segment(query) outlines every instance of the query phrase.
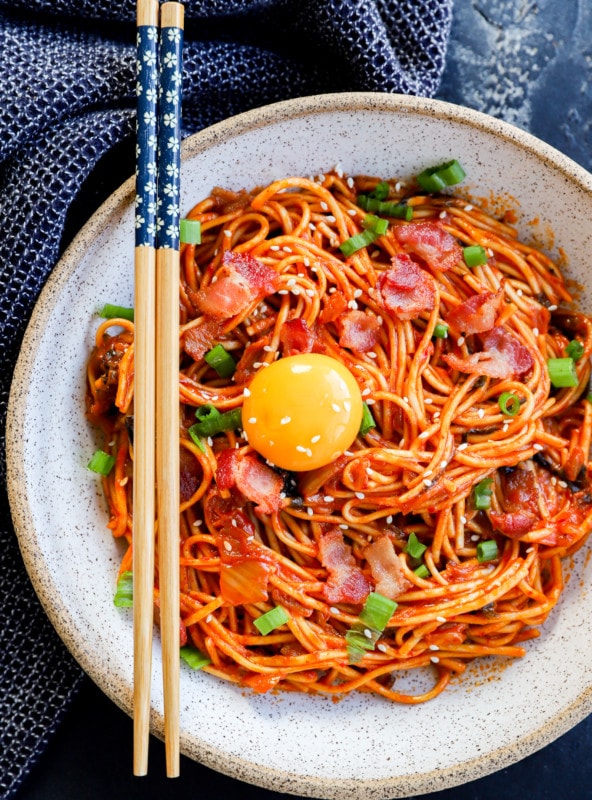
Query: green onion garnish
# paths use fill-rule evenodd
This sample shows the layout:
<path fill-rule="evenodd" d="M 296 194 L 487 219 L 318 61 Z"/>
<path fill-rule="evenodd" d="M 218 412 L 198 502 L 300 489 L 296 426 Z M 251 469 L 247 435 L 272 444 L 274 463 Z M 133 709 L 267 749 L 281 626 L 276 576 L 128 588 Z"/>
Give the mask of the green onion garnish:
<path fill-rule="evenodd" d="M 431 574 L 429 568 L 424 564 L 422 564 L 414 570 L 414 574 L 421 578 L 428 578 Z"/>
<path fill-rule="evenodd" d="M 448 334 L 449 326 L 445 324 L 441 323 L 437 323 L 434 329 L 433 333 L 433 337 L 438 338 L 447 338 Z"/>
<path fill-rule="evenodd" d="M 234 430 L 242 427 L 241 415 L 242 411 L 240 407 L 227 412 L 221 413 L 212 406 L 204 406 L 196 409 L 196 417 L 200 420 L 189 428 L 188 432 L 192 439 L 197 444 L 196 438 L 212 436 L 227 430 Z"/>
<path fill-rule="evenodd" d="M 498 546 L 496 540 L 488 540 L 477 543 L 477 558 L 479 562 L 485 562 L 497 559 L 499 556 Z"/>
<path fill-rule="evenodd" d="M 363 402 L 363 414 L 361 423 L 359 431 L 359 435 L 363 436 L 367 434 L 371 429 L 376 427 L 376 423 L 371 412 L 369 407 L 366 402 Z"/>
<path fill-rule="evenodd" d="M 357 663 L 364 657 L 365 651 L 373 650 L 377 642 L 397 607 L 396 602 L 376 592 L 370 592 L 359 617 L 359 621 L 345 633 L 348 655 L 348 662 L 352 664 Z"/>
<path fill-rule="evenodd" d="M 429 168 L 421 172 L 417 177 L 417 181 L 420 187 L 428 192 L 438 192 L 448 187 L 459 183 L 465 178 L 466 174 L 458 160 L 454 159 L 438 166 Z"/>
<path fill-rule="evenodd" d="M 420 542 L 417 538 L 416 534 L 413 531 L 409 536 L 408 541 L 404 549 L 404 550 L 411 558 L 416 559 L 421 559 L 423 555 L 427 548 L 427 546 Z"/>
<path fill-rule="evenodd" d="M 116 607 L 133 607 L 133 573 L 130 571 L 125 571 L 119 577 L 117 583 L 116 592 L 113 599 L 113 602 Z"/>
<path fill-rule="evenodd" d="M 498 404 L 501 411 L 504 415 L 512 417 L 516 416 L 519 412 L 520 408 L 520 400 L 517 395 L 510 392 L 503 392 L 498 399 Z"/>
<path fill-rule="evenodd" d="M 343 254 L 347 257 L 351 256 L 356 252 L 372 243 L 378 238 L 378 234 L 371 230 L 367 229 L 351 237 L 343 242 L 339 247 Z"/>
<path fill-rule="evenodd" d="M 180 656 L 192 669 L 197 670 L 201 669 L 211 663 L 211 659 L 196 648 L 189 645 L 187 645 L 180 648 L 179 652 Z"/>
<path fill-rule="evenodd" d="M 551 358 L 547 360 L 548 373 L 552 385 L 557 388 L 572 387 L 577 386 L 578 382 L 578 378 L 573 358 L 569 357 L 563 358 Z"/>
<path fill-rule="evenodd" d="M 99 312 L 99 316 L 106 319 L 121 318 L 134 322 L 134 309 L 132 308 L 106 303 Z"/>
<path fill-rule="evenodd" d="M 260 633 L 264 636 L 285 624 L 289 621 L 290 617 L 282 606 L 277 606 L 253 620 L 253 623 Z"/>
<path fill-rule="evenodd" d="M 386 234 L 388 227 L 388 220 L 382 218 L 372 214 L 367 214 L 362 221 L 362 225 L 365 229 L 370 230 L 380 236 Z"/>
<path fill-rule="evenodd" d="M 580 359 L 584 352 L 584 345 L 580 341 L 576 340 L 571 340 L 567 346 L 564 351 L 566 355 L 576 361 Z"/>
<path fill-rule="evenodd" d="M 478 245 L 463 247 L 463 256 L 465 263 L 468 267 L 473 267 L 483 265 L 487 263 L 487 252 L 482 246 Z"/>
<path fill-rule="evenodd" d="M 486 478 L 477 484 L 476 484 L 473 490 L 473 497 L 475 508 L 479 510 L 485 510 L 491 507 L 491 497 L 493 492 L 491 486 L 493 479 L 491 478 Z"/>
<path fill-rule="evenodd" d="M 391 201 L 383 201 L 375 198 L 370 195 L 361 194 L 357 198 L 357 204 L 363 209 L 369 212 L 374 212 L 388 217 L 404 219 L 409 222 L 413 217 L 413 208 L 405 203 L 398 203 Z"/>
<path fill-rule="evenodd" d="M 115 462 L 115 458 L 104 451 L 99 449 L 93 455 L 87 465 L 89 470 L 102 475 L 107 476 L 113 467 Z"/>
<path fill-rule="evenodd" d="M 186 244 L 191 244 L 193 245 L 201 243 L 201 224 L 199 220 L 193 220 L 185 218 L 180 220 L 180 242 Z"/>
<path fill-rule="evenodd" d="M 369 192 L 369 197 L 382 201 L 386 200 L 390 191 L 388 181 L 381 181 L 376 185 L 374 189 Z"/>
<path fill-rule="evenodd" d="M 224 348 L 221 344 L 218 344 L 206 353 L 204 357 L 205 361 L 222 377 L 229 377 L 233 375 L 236 369 L 236 363 L 232 357 Z"/>

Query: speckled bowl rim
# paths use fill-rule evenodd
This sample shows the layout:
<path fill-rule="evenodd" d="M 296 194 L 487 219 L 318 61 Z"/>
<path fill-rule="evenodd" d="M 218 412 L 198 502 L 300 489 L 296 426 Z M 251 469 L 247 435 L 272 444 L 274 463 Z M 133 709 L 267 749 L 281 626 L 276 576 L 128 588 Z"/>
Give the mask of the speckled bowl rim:
<path fill-rule="evenodd" d="M 15 398 L 26 394 L 40 339 L 57 297 L 74 271 L 82 255 L 96 236 L 105 229 L 115 210 L 134 195 L 134 178 L 130 177 L 108 199 L 81 230 L 66 251 L 44 287 L 27 329 L 13 378 L 7 415 L 7 483 L 10 506 L 24 562 L 34 587 L 53 625 L 76 660 L 98 686 L 127 713 L 131 715 L 131 689 L 127 686 L 116 688 L 104 680 L 75 634 L 67 627 L 68 614 L 59 597 L 49 596 L 42 578 L 40 565 L 34 555 L 36 538 L 32 532 L 32 516 L 28 501 L 19 490 L 23 483 L 22 467 L 24 447 L 19 420 L 20 407 Z M 235 757 L 231 761 L 223 751 L 190 744 L 182 750 L 189 756 L 227 775 L 271 790 L 319 798 L 326 797 L 348 800 L 396 797 L 437 791 L 477 779 L 518 761 L 557 739 L 592 712 L 592 688 L 582 692 L 574 702 L 517 742 L 500 747 L 486 758 L 475 758 L 445 769 L 386 779 L 336 782 L 328 778 L 297 774 L 261 767 Z M 193 158 L 217 143 L 276 122 L 313 114 L 340 111 L 389 111 L 446 120 L 485 131 L 511 143 L 559 171 L 566 179 L 588 194 L 592 194 L 592 175 L 556 149 L 518 128 L 477 111 L 438 100 L 377 93 L 338 93 L 294 99 L 251 110 L 216 124 L 190 137 L 183 143 L 182 159 Z M 164 722 L 159 716 L 152 731 L 162 739 Z"/>

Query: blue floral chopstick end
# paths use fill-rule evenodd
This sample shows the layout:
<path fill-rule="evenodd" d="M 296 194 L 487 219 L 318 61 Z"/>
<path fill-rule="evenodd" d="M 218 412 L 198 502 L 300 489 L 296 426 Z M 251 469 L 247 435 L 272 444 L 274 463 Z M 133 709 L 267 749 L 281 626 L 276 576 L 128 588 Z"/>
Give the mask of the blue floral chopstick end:
<path fill-rule="evenodd" d="M 156 160 L 157 140 L 158 63 L 158 27 L 154 25 L 142 25 L 137 28 L 137 61 L 136 74 L 137 112 L 136 135 L 136 188 L 135 211 L 136 246 L 156 247 L 157 174 Z"/>

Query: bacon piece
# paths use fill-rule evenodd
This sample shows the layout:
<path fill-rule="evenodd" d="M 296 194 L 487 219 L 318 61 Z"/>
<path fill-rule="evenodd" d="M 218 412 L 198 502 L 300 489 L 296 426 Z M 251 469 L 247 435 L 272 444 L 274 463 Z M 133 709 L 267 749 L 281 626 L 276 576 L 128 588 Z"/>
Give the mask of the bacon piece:
<path fill-rule="evenodd" d="M 392 313 L 401 320 L 413 319 L 419 313 L 423 311 L 431 311 L 434 307 L 436 296 L 436 288 L 434 279 L 408 256 L 403 254 L 393 257 L 391 269 L 387 270 L 380 275 L 377 282 L 377 287 L 379 295 L 378 302 L 388 311 Z"/>
<path fill-rule="evenodd" d="M 451 367 L 462 372 L 484 375 L 495 378 L 508 379 L 519 377 L 532 368 L 534 361 L 528 349 L 513 335 L 500 327 L 495 327 L 490 331 L 486 332 L 482 335 L 483 351 L 471 355 L 466 358 L 462 358 L 453 353 L 443 355 L 442 359 Z"/>
<path fill-rule="evenodd" d="M 372 576 L 375 581 L 375 591 L 393 600 L 410 587 L 410 583 L 404 576 L 401 565 L 393 544 L 389 536 L 384 534 L 364 549 L 364 555 L 370 566 Z"/>
<path fill-rule="evenodd" d="M 247 500 L 255 503 L 255 510 L 262 514 L 271 514 L 278 510 L 282 504 L 282 499 L 280 495 L 283 489 L 283 478 L 268 466 L 260 461 L 255 453 L 251 452 L 244 454 L 239 450 L 228 448 L 217 454 L 217 464 L 216 481 L 219 489 L 226 489 L 237 488 Z"/>
<path fill-rule="evenodd" d="M 338 529 L 334 528 L 323 534 L 320 538 L 318 546 L 319 560 L 329 574 L 326 582 L 323 587 L 323 593 L 326 600 L 331 603 L 362 603 L 371 591 L 371 584 L 362 571 L 357 565 L 350 546 L 345 543 L 342 532 Z"/>
<path fill-rule="evenodd" d="M 379 322 L 376 318 L 360 310 L 351 310 L 341 315 L 337 321 L 337 326 L 339 333 L 339 343 L 341 347 L 345 347 L 360 352 L 366 352 L 370 350 L 375 346 L 379 339 L 381 326 Z"/>
<path fill-rule="evenodd" d="M 493 328 L 503 302 L 503 290 L 500 286 L 497 292 L 485 292 L 472 296 L 451 311 L 447 317 L 447 322 L 453 331 L 467 335 L 488 331 Z"/>
<path fill-rule="evenodd" d="M 184 351 L 196 361 L 200 361 L 209 350 L 219 341 L 222 329 L 221 323 L 213 320 L 206 320 L 200 325 L 192 328 L 185 332 L 183 339 L 183 345 Z"/>
<path fill-rule="evenodd" d="M 249 254 L 225 251 L 221 267 L 216 274 L 216 280 L 195 294 L 196 305 L 203 313 L 216 319 L 227 319 L 241 312 L 252 302 L 274 292 L 278 286 L 279 277 L 275 271 Z"/>
<path fill-rule="evenodd" d="M 298 354 L 312 352 L 314 344 L 314 333 L 309 329 L 305 320 L 298 318 L 285 322 L 282 326 L 280 332 L 280 341 L 282 345 L 282 352 L 283 356 L 290 356 Z"/>
<path fill-rule="evenodd" d="M 335 321 L 339 315 L 347 309 L 347 299 L 343 293 L 337 291 L 325 297 L 323 301 L 323 308 L 319 314 L 318 320 L 322 324 L 326 324 Z"/>
<path fill-rule="evenodd" d="M 529 511 L 501 512 L 495 512 L 491 511 L 489 515 L 494 528 L 508 536 L 517 538 L 524 535 L 533 529 L 540 520 L 536 515 Z"/>
<path fill-rule="evenodd" d="M 412 223 L 395 226 L 393 230 L 397 240 L 408 251 L 420 257 L 434 270 L 445 271 L 453 267 L 462 260 L 462 248 L 456 239 L 448 232 L 444 228 L 440 222 L 426 222 Z"/>

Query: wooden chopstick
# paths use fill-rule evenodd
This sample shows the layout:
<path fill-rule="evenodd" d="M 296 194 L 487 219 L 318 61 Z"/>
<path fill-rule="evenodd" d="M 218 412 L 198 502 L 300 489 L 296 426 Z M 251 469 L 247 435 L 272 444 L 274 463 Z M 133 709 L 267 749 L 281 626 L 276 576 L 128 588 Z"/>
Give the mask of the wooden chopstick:
<path fill-rule="evenodd" d="M 158 208 L 156 264 L 156 454 L 160 620 L 162 648 L 165 747 L 167 777 L 179 776 L 179 681 L 180 673 L 179 516 L 180 497 L 179 480 L 179 327 L 180 149 L 181 83 L 184 6 L 178 2 L 166 2 L 161 6 L 159 74 L 160 82 L 158 128 Z"/>
<path fill-rule="evenodd" d="M 154 589 L 155 475 L 155 283 L 156 247 L 156 124 L 158 74 L 157 65 L 158 43 L 158 0 L 137 0 L 137 80 L 139 89 L 137 110 L 136 219 L 134 326 L 134 375 L 133 550 L 134 693 L 134 736 L 133 775 L 147 775 L 151 697 L 151 667 Z"/>
<path fill-rule="evenodd" d="M 179 395 L 178 391 L 179 339 L 179 203 L 181 83 L 184 6 L 178 2 L 165 2 L 160 9 L 160 39 L 158 26 L 159 0 L 137 0 L 138 70 L 138 98 L 135 278 L 134 494 L 133 545 L 134 617 L 134 775 L 147 775 L 150 722 L 153 609 L 154 600 L 155 480 L 158 527 L 158 563 L 162 652 L 166 765 L 167 777 L 179 775 L 179 452 Z"/>

